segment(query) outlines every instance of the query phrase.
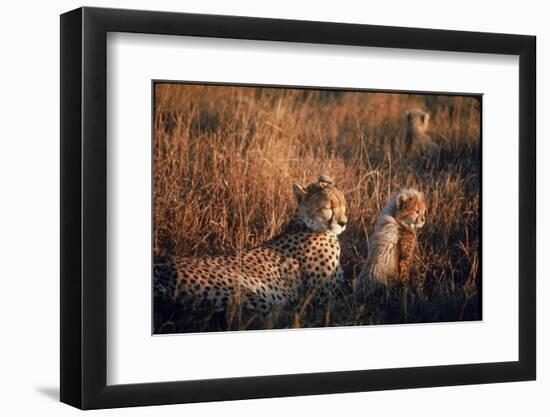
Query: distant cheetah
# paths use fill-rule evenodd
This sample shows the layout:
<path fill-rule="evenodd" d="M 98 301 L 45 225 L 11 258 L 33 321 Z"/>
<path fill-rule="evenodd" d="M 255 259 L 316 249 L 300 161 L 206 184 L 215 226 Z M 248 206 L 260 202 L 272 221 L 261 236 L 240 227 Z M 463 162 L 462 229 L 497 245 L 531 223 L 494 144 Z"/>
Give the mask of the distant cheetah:
<path fill-rule="evenodd" d="M 438 156 L 440 148 L 431 138 L 427 133 L 430 119 L 430 114 L 424 111 L 417 109 L 413 109 L 406 112 L 407 123 L 406 134 L 406 147 L 407 151 L 419 151 L 424 155 Z"/>

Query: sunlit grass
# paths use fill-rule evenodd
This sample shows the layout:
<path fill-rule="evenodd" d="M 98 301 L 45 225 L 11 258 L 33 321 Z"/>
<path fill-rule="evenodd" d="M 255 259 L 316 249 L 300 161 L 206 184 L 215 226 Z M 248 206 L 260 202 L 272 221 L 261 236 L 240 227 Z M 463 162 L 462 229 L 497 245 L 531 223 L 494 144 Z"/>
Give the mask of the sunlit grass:
<path fill-rule="evenodd" d="M 480 105 L 476 98 L 460 97 L 354 92 L 309 91 L 285 89 L 207 86 L 176 84 L 157 84 L 155 92 L 154 149 L 154 255 L 182 257 L 227 254 L 246 250 L 276 235 L 288 221 L 295 207 L 291 187 L 293 181 L 308 183 L 327 173 L 345 193 L 350 224 L 340 238 L 342 249 L 341 261 L 345 270 L 348 286 L 335 304 L 320 311 L 310 308 L 278 312 L 265 319 L 229 312 L 218 322 L 209 317 L 193 318 L 192 311 L 173 313 L 169 319 L 156 317 L 157 327 L 167 331 L 186 331 L 190 322 L 201 330 L 295 327 L 466 320 L 480 319 L 480 232 L 479 221 L 480 193 Z M 428 200 L 428 220 L 419 235 L 419 250 L 412 273 L 423 289 L 419 295 L 411 296 L 405 312 L 401 301 L 382 294 L 373 294 L 363 303 L 353 297 L 354 282 L 368 254 L 368 238 L 381 209 L 392 192 L 403 187 L 415 187 L 426 193 Z M 405 110 L 416 107 L 429 111 L 432 115 L 430 135 L 442 148 L 436 160 L 405 154 Z"/>

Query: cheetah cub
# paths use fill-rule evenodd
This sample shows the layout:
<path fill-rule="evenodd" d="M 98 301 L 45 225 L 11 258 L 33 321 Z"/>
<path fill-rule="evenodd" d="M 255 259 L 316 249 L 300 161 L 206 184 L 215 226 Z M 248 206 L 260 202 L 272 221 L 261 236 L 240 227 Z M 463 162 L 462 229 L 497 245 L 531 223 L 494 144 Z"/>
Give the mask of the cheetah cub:
<path fill-rule="evenodd" d="M 422 193 L 414 189 L 405 189 L 393 194 L 383 210 L 376 224 L 374 233 L 370 241 L 368 258 L 359 276 L 359 281 L 365 288 L 372 288 L 379 285 L 390 286 L 397 284 L 409 284 L 409 273 L 417 240 L 417 231 L 425 224 L 426 216 L 426 200 Z"/>
<path fill-rule="evenodd" d="M 407 127 L 406 130 L 406 145 L 407 151 L 416 151 L 426 155 L 437 156 L 440 150 L 439 146 L 431 139 L 427 132 L 429 126 L 430 114 L 424 111 L 417 109 L 411 109 L 406 112 Z"/>

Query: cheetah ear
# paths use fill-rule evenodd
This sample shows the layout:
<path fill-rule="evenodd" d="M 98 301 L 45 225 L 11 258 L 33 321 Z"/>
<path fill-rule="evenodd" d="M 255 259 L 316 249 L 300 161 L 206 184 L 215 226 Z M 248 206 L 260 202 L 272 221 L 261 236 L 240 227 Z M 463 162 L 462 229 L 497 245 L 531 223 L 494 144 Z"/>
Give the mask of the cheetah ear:
<path fill-rule="evenodd" d="M 396 203 L 397 209 L 402 209 L 405 202 L 407 201 L 408 197 L 406 194 L 402 193 L 399 193 L 396 199 Z"/>
<path fill-rule="evenodd" d="M 324 175 L 324 174 L 320 176 L 318 180 L 319 185 L 324 186 L 329 185 L 333 185 L 333 182 L 331 178 L 327 175 Z"/>
<path fill-rule="evenodd" d="M 298 202 L 301 202 L 303 198 L 307 195 L 307 191 L 298 183 L 294 182 L 292 188 L 295 196 Z"/>

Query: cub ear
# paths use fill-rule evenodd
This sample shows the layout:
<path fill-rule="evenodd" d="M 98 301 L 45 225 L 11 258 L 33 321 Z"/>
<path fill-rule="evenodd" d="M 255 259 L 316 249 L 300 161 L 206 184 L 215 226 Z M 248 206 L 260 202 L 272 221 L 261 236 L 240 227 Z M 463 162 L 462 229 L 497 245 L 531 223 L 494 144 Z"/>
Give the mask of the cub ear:
<path fill-rule="evenodd" d="M 327 175 L 321 175 L 317 181 L 317 185 L 321 190 L 332 185 L 332 179 Z"/>
<path fill-rule="evenodd" d="M 397 195 L 396 199 L 396 203 L 397 209 L 401 210 L 408 199 L 408 197 L 406 194 L 402 193 L 401 193 Z"/>
<path fill-rule="evenodd" d="M 303 198 L 307 195 L 307 191 L 298 183 L 294 182 L 292 186 L 293 192 L 298 202 L 301 202 Z"/>

